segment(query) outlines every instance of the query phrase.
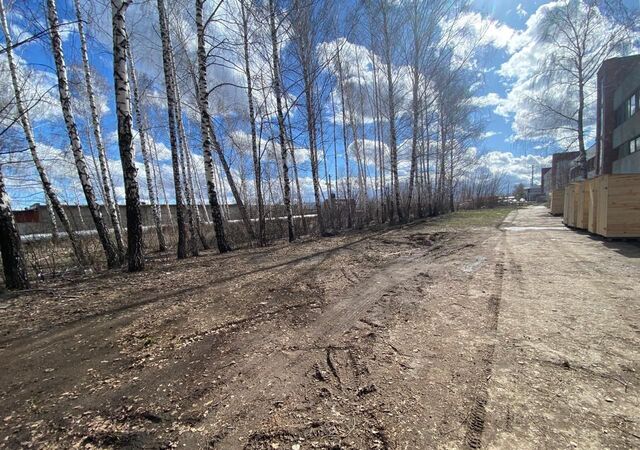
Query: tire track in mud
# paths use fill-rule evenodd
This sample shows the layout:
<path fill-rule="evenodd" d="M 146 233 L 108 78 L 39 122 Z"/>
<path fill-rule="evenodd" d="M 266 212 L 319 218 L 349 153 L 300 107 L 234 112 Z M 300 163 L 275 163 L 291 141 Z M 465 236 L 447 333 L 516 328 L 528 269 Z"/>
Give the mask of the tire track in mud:
<path fill-rule="evenodd" d="M 474 390 L 474 397 L 466 421 L 466 431 L 464 439 L 465 447 L 471 449 L 482 449 L 482 436 L 484 431 L 486 418 L 486 408 L 488 401 L 488 384 L 491 377 L 495 353 L 497 329 L 499 318 L 505 267 L 504 236 L 503 236 L 495 265 L 487 304 L 488 316 L 484 326 L 492 342 L 481 352 L 481 368 L 479 381 Z"/>
<path fill-rule="evenodd" d="M 341 342 L 345 331 L 349 330 L 361 317 L 365 317 L 368 309 L 386 295 L 392 294 L 407 281 L 423 276 L 427 264 L 445 255 L 458 252 L 470 246 L 469 244 L 460 245 L 447 239 L 447 244 L 452 246 L 444 248 L 438 245 L 428 245 L 426 249 L 401 256 L 382 266 L 367 279 L 349 287 L 339 301 L 332 301 L 307 328 L 299 331 L 296 345 L 300 351 L 305 347 L 323 349 L 326 364 L 330 374 L 343 389 L 359 379 L 358 365 L 349 351 L 344 351 Z M 307 370 L 299 370 L 305 366 L 314 367 L 317 355 L 302 351 L 298 354 L 284 357 L 277 351 L 267 362 L 260 358 L 249 358 L 234 365 L 235 372 L 239 373 L 246 382 L 243 386 L 241 393 L 235 393 L 234 401 L 221 412 L 221 416 L 213 415 L 199 424 L 205 428 L 218 421 L 234 421 L 236 426 L 220 444 L 222 448 L 242 436 L 242 430 L 238 428 L 238 421 L 242 421 L 249 414 L 246 409 L 247 405 L 260 401 L 264 394 L 262 390 L 264 380 L 278 379 L 278 374 L 287 373 L 289 377 L 304 377 Z M 250 334 L 253 341 L 262 341 L 264 346 L 277 347 L 275 337 L 258 332 Z M 180 438 L 177 443 L 192 447 L 198 443 L 198 433 L 186 432 Z M 452 238 L 448 235 L 443 234 L 437 239 Z M 384 433 L 377 431 L 378 438 Z M 389 448 L 386 443 L 381 448 Z"/>

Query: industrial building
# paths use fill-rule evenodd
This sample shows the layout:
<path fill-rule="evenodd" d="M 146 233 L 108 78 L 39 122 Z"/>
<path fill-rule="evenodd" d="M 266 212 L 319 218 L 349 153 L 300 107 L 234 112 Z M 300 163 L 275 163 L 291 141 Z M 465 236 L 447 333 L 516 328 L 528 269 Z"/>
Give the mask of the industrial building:
<path fill-rule="evenodd" d="M 597 105 L 598 111 L 596 127 L 596 175 L 640 173 L 640 115 L 636 113 L 640 110 L 640 54 L 626 57 L 614 58 L 605 61 L 599 71 L 597 77 Z"/>
<path fill-rule="evenodd" d="M 552 160 L 552 167 L 543 169 L 542 181 L 551 185 L 549 197 L 551 214 L 558 215 L 562 214 L 564 223 L 569 226 L 590 231 L 605 237 L 640 237 L 640 55 L 607 59 L 597 73 L 597 103 L 596 142 L 587 151 L 588 176 L 585 180 L 578 152 L 554 153 Z"/>

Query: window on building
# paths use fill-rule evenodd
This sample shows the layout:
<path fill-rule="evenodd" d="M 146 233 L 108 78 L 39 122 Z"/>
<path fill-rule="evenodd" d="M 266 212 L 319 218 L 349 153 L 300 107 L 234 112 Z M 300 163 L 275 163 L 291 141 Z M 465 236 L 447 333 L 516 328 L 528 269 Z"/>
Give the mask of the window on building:
<path fill-rule="evenodd" d="M 617 159 L 621 159 L 629 155 L 630 153 L 630 142 L 626 142 L 622 144 L 617 148 L 617 155 L 618 153 Z"/>
<path fill-rule="evenodd" d="M 640 152 L 640 136 L 639 136 L 634 139 L 635 140 L 630 141 L 630 153 Z"/>
<path fill-rule="evenodd" d="M 630 97 L 621 105 L 616 109 L 615 114 L 615 126 L 618 127 L 640 110 L 640 90 Z"/>
<path fill-rule="evenodd" d="M 616 149 L 618 154 L 618 159 L 621 159 L 627 156 L 636 152 L 640 152 L 640 136 L 637 137 L 629 141 L 628 141 L 621 145 Z"/>

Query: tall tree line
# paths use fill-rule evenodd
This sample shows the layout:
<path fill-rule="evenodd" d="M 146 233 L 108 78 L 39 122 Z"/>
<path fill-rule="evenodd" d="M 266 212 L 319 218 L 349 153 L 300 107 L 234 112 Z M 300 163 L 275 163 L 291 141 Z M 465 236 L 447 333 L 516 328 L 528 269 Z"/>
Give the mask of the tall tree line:
<path fill-rule="evenodd" d="M 30 16 L 41 19 L 40 38 L 49 44 L 56 81 L 57 102 L 81 189 L 108 268 L 120 267 L 126 259 L 129 272 L 145 269 L 145 225 L 153 229 L 160 252 L 170 247 L 167 236 L 176 235 L 175 251 L 179 259 L 198 255 L 213 234 L 219 253 L 244 244 L 268 245 L 269 240 L 286 237 L 290 242 L 310 231 L 323 235 L 378 223 L 395 223 L 452 211 L 460 203 L 498 189 L 500 184 L 479 171 L 475 149 L 483 130 L 482 118 L 473 100 L 477 90 L 475 59 L 482 44 L 482 34 L 459 24 L 470 5 L 464 0 L 358 0 L 346 3 L 335 0 L 188 0 L 144 2 L 111 0 L 106 9 L 86 0 L 72 0 L 72 15 L 60 19 L 56 0 L 46 0 L 43 10 L 31 9 Z M 39 155 L 39 144 L 24 97 L 26 87 L 19 63 L 29 52 L 17 56 L 11 33 L 11 13 L 0 0 L 0 15 L 13 97 L 10 115 L 20 127 L 52 216 L 62 227 L 78 264 L 86 264 L 86 250 Z M 96 74 L 110 71 L 114 87 L 108 103 L 115 119 L 115 143 L 108 142 L 94 84 Z M 69 54 L 83 69 L 83 99 L 73 99 L 67 67 Z M 90 45 L 107 49 L 114 57 L 109 65 L 91 58 Z M 572 22 L 558 13 L 547 22 L 547 40 L 559 25 Z M 65 51 L 67 33 L 79 42 L 80 57 Z M 146 190 L 152 219 L 143 224 L 141 198 Z M 126 204 L 126 224 L 120 218 L 117 194 L 119 188 Z M 120 162 L 122 186 L 114 185 L 113 160 Z M 92 170 L 87 162 L 93 143 L 99 157 Z M 594 74 L 591 59 L 589 65 L 578 86 Z M 586 26 L 581 29 L 585 39 L 600 28 Z M 74 102 L 87 101 L 88 111 L 74 109 Z M 83 143 L 79 123 L 90 130 Z M 611 42 L 605 42 L 602 55 L 608 55 Z M 562 61 L 563 45 L 553 61 Z M 9 217 L 8 201 L 3 201 L 4 214 Z M 578 111 L 578 130 L 585 129 Z M 160 208 L 161 192 L 166 208 Z M 168 204 L 175 203 L 175 216 Z"/>

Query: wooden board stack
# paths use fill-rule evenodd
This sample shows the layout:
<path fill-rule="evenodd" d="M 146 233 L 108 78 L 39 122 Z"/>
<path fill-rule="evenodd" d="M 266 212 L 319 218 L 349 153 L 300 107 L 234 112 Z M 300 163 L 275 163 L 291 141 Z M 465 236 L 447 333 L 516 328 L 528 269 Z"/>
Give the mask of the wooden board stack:
<path fill-rule="evenodd" d="M 557 216 L 559 215 L 563 215 L 564 209 L 564 195 L 565 189 L 558 189 L 552 191 L 550 198 L 550 211 L 551 215 Z"/>
<path fill-rule="evenodd" d="M 597 178 L 597 191 L 595 232 L 603 237 L 612 238 L 640 238 L 640 174 L 621 174 L 619 175 L 604 175 Z"/>

